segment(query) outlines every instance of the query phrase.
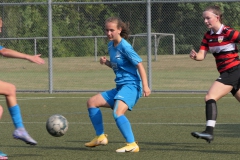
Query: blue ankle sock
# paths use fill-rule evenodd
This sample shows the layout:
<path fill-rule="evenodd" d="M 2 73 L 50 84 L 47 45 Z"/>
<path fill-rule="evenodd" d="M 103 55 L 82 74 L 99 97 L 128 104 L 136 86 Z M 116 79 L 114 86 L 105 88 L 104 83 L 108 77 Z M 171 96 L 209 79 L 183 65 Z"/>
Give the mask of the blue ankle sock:
<path fill-rule="evenodd" d="M 10 114 L 15 127 L 16 128 L 24 128 L 24 127 L 21 114 L 20 108 L 18 104 L 12 107 L 8 108 Z"/>
<path fill-rule="evenodd" d="M 104 133 L 103 121 L 102 116 L 101 110 L 98 108 L 88 108 L 89 116 L 95 130 L 97 136 L 98 136 Z"/>
<path fill-rule="evenodd" d="M 4 157 L 8 156 L 4 153 L 0 151 L 0 156 L 6 156 Z"/>
<path fill-rule="evenodd" d="M 131 125 L 129 121 L 125 115 L 123 115 L 119 117 L 115 120 L 118 127 L 120 131 L 126 140 L 127 143 L 130 143 L 135 142 L 134 136 L 132 130 Z"/>

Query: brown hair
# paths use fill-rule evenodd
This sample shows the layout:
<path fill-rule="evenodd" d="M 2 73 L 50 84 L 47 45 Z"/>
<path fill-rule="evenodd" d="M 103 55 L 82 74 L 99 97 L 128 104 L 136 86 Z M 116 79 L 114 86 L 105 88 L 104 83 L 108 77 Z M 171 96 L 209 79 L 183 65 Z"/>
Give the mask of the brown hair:
<path fill-rule="evenodd" d="M 121 28 L 122 30 L 120 34 L 121 37 L 125 39 L 127 39 L 129 36 L 129 26 L 120 19 L 121 18 L 115 17 L 112 17 L 108 18 L 105 22 L 105 23 L 110 22 L 116 22 L 117 23 L 117 27 L 118 29 Z"/>
<path fill-rule="evenodd" d="M 222 24 L 222 20 L 223 18 L 222 12 L 219 6 L 215 5 L 207 7 L 204 11 L 212 11 L 212 13 L 213 13 L 218 16 L 219 16 L 219 20 Z"/>

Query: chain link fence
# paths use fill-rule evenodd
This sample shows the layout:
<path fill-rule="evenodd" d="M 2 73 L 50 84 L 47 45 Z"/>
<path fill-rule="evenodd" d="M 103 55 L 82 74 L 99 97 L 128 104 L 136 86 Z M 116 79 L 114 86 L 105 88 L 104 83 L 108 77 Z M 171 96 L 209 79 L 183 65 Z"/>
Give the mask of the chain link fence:
<path fill-rule="evenodd" d="M 39 65 L 30 63 L 26 61 L 1 57 L 0 62 L 1 80 L 15 84 L 19 92 L 93 92 L 105 90 L 115 87 L 114 78 L 114 73 L 106 66 L 100 65 L 99 60 L 99 56 L 108 56 L 107 51 L 107 45 L 108 41 L 104 34 L 104 23 L 107 18 L 111 16 L 119 16 L 124 22 L 129 23 L 131 34 L 129 41 L 140 56 L 142 57 L 145 68 L 148 74 L 149 82 L 153 92 L 193 92 L 206 91 L 218 75 L 214 59 L 212 55 L 208 55 L 205 61 L 200 62 L 192 61 L 189 57 L 189 52 L 193 49 L 198 50 L 204 34 L 207 30 L 203 22 L 202 13 L 206 6 L 215 4 L 219 5 L 224 13 L 224 23 L 240 31 L 240 21 L 239 16 L 240 2 L 236 1 L 203 1 L 164 0 L 160 1 L 154 0 L 117 1 L 97 0 L 90 0 L 71 2 L 48 0 L 49 1 L 34 0 L 30 1 L 20 0 L 0 0 L 0 16 L 3 21 L 2 31 L 0 35 L 0 41 L 2 46 L 20 51 L 29 54 L 41 54 L 46 61 L 46 65 Z"/>

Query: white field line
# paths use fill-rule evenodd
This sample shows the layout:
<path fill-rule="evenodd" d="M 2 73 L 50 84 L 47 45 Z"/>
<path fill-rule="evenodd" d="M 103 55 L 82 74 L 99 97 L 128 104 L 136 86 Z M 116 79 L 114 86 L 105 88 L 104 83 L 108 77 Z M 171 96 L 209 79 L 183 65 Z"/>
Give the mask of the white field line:
<path fill-rule="evenodd" d="M 144 123 L 146 122 L 142 123 L 141 122 L 139 123 L 130 123 L 133 125 L 205 125 L 205 123 Z M 92 125 L 92 123 L 90 122 L 69 122 L 69 124 L 79 124 L 88 125 Z M 24 122 L 24 124 L 46 124 L 46 122 Z M 217 125 L 239 125 L 239 123 L 217 123 Z M 12 122 L 10 121 L 8 122 L 0 122 L 0 124 L 12 124 Z M 104 123 L 104 125 L 116 125 L 116 123 Z"/>
<path fill-rule="evenodd" d="M 78 99 L 76 98 L 82 99 L 89 98 L 91 97 L 84 97 L 78 96 L 80 97 L 17 97 L 17 100 L 29 100 L 44 99 L 64 99 L 64 98 L 68 99 L 72 98 L 73 99 Z M 202 97 L 142 97 L 140 98 L 145 98 L 150 99 L 148 98 L 153 99 L 173 99 L 171 98 L 177 99 L 175 98 L 181 99 L 196 98 L 196 99 L 200 98 L 204 98 L 204 96 Z M 0 97 L 0 101 L 5 101 L 5 97 Z M 222 97 L 225 98 L 235 98 L 233 97 Z"/>

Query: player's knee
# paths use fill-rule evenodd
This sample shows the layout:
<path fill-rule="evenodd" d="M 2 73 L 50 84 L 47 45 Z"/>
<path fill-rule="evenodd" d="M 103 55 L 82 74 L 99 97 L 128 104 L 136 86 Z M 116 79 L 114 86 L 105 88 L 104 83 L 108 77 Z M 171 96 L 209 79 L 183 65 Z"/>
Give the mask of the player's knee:
<path fill-rule="evenodd" d="M 88 108 L 92 106 L 93 106 L 93 102 L 94 102 L 92 97 L 90 98 L 89 98 L 87 102 L 87 106 Z"/>
<path fill-rule="evenodd" d="M 92 107 L 90 108 L 95 107 L 99 107 L 104 105 L 105 101 L 103 101 L 101 97 L 98 96 L 100 95 L 96 95 L 88 99 L 87 103 L 87 107 L 89 108 Z"/>
<path fill-rule="evenodd" d="M 207 100 L 215 99 L 210 95 L 208 93 L 205 97 L 205 102 L 209 101 Z"/>
<path fill-rule="evenodd" d="M 8 84 L 7 88 L 8 88 L 6 92 L 6 95 L 9 96 L 15 96 L 16 94 L 16 89 L 15 85 L 11 84 Z"/>

